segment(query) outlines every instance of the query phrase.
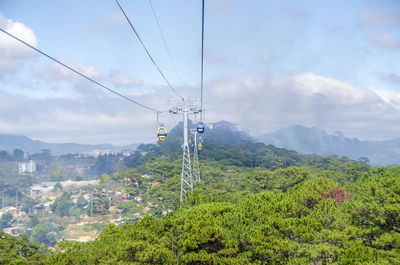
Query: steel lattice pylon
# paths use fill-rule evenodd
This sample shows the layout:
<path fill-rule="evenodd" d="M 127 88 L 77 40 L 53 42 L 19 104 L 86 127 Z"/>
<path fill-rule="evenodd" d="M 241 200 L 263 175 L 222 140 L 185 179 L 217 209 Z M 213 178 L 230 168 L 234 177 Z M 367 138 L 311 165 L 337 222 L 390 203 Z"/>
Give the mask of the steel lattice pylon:
<path fill-rule="evenodd" d="M 180 201 L 184 201 L 183 200 L 187 192 L 191 192 L 193 189 L 193 178 L 191 165 L 190 152 L 188 137 L 188 113 L 197 115 L 200 111 L 199 106 L 199 100 L 186 100 L 182 101 L 178 100 L 170 100 L 175 106 L 168 111 L 173 114 L 183 113 L 183 156 L 181 178 L 181 184 Z M 198 158 L 196 153 L 196 159 L 197 167 L 198 169 Z M 196 176 L 200 177 L 200 174 L 196 175 Z"/>
<path fill-rule="evenodd" d="M 193 180 L 196 182 L 200 182 L 200 170 L 198 156 L 197 138 L 197 131 L 194 131 L 194 148 L 193 165 Z"/>
<path fill-rule="evenodd" d="M 181 186 L 180 201 L 183 201 L 184 196 L 185 196 L 188 191 L 192 191 L 193 187 L 192 175 L 190 161 L 190 153 L 189 146 L 184 144 L 183 159 L 182 169 L 181 176 Z"/>
<path fill-rule="evenodd" d="M 182 202 L 184 197 L 188 191 L 192 192 L 193 188 L 193 183 L 191 167 L 190 162 L 190 152 L 188 140 L 188 110 L 186 107 L 182 109 L 183 115 L 183 134 L 184 138 L 183 145 L 183 156 L 181 178 L 181 186 L 180 201 Z"/>

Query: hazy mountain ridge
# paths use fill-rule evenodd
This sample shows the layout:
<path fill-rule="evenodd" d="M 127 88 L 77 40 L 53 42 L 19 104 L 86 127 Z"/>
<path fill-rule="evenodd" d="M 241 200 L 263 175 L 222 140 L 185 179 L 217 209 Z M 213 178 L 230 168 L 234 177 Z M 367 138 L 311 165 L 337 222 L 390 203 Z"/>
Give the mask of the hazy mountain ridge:
<path fill-rule="evenodd" d="M 123 149 L 135 149 L 141 144 L 133 144 L 122 146 L 116 146 L 108 143 L 92 145 L 88 144 L 66 143 L 50 143 L 34 140 L 26 136 L 5 134 L 0 134 L 0 151 L 3 150 L 11 152 L 15 149 L 20 149 L 28 153 L 36 153 L 41 152 L 42 149 L 50 149 L 53 154 L 57 155 L 71 153 L 79 153 L 90 152 L 93 150 L 109 150 L 114 153 L 119 152 Z M 222 144 L 235 144 L 243 140 L 253 140 L 253 138 L 243 131 L 236 128 L 236 124 L 226 121 L 220 121 L 208 125 L 203 136 L 206 141 L 215 142 Z M 183 123 L 181 122 L 168 132 L 168 138 L 169 142 L 183 137 Z M 192 129 L 196 129 L 196 125 L 190 120 L 188 120 L 188 127 Z"/>
<path fill-rule="evenodd" d="M 318 128 L 313 127 L 311 128 L 298 125 L 297 125 L 281 129 L 277 131 L 263 135 L 257 139 L 266 144 L 271 144 L 278 147 L 285 148 L 308 154 L 313 153 L 321 155 L 335 154 L 341 156 L 345 156 L 356 160 L 362 157 L 367 157 L 372 165 L 379 165 L 400 164 L 400 138 L 396 139 L 381 141 L 363 141 L 356 138 L 347 138 L 340 132 L 336 132 L 333 134 L 328 134 L 324 131 Z"/>
<path fill-rule="evenodd" d="M 205 142 L 210 142 L 219 144 L 223 144 L 234 145 L 242 141 L 255 141 L 255 139 L 242 129 L 238 129 L 237 124 L 227 121 L 224 120 L 213 123 L 207 124 L 203 134 L 197 134 L 204 139 Z M 176 126 L 172 128 L 168 135 L 168 140 L 179 138 L 180 140 L 183 136 L 183 123 L 179 122 Z M 188 128 L 194 130 L 196 129 L 196 125 L 190 120 L 188 120 Z"/>
<path fill-rule="evenodd" d="M 139 144 L 133 144 L 125 146 L 117 146 L 110 144 L 100 144 L 92 145 L 88 144 L 66 143 L 48 143 L 37 140 L 34 140 L 30 138 L 25 136 L 4 134 L 0 134 L 0 150 L 11 152 L 15 149 L 20 149 L 28 153 L 36 153 L 41 152 L 42 149 L 50 149 L 53 154 L 57 155 L 71 153 L 79 153 L 90 152 L 93 150 L 109 150 L 112 152 L 119 152 L 123 149 L 130 148 L 136 148 Z"/>
<path fill-rule="evenodd" d="M 278 147 L 296 151 L 300 153 L 324 155 L 334 154 L 340 156 L 346 156 L 352 159 L 357 160 L 362 157 L 367 157 L 372 165 L 379 165 L 400 164 L 400 138 L 382 141 L 363 141 L 356 138 L 348 138 L 338 131 L 333 134 L 329 134 L 319 128 L 296 125 L 269 133 L 255 139 L 246 132 L 242 130 L 237 129 L 236 124 L 225 121 L 221 121 L 208 125 L 203 136 L 205 142 L 215 142 L 221 144 L 235 144 L 243 140 L 252 141 L 258 141 Z M 50 149 L 55 155 L 70 153 L 79 153 L 90 152 L 93 150 L 109 150 L 112 152 L 120 152 L 122 149 L 135 148 L 139 145 L 135 144 L 124 146 L 117 146 L 109 144 L 100 144 L 94 145 L 70 143 L 48 143 L 31 139 L 25 136 L 0 134 L 0 150 L 5 150 L 10 152 L 17 148 L 21 149 L 29 153 L 34 153 L 39 152 L 43 149 Z M 170 131 L 168 136 L 169 142 L 182 137 L 182 123 L 180 123 Z M 189 121 L 189 128 L 195 128 L 195 124 Z"/>

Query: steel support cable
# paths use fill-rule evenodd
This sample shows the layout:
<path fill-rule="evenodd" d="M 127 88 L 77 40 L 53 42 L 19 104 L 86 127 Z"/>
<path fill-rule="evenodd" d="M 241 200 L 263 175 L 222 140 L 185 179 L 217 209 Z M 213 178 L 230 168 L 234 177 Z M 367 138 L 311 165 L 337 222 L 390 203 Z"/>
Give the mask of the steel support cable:
<path fill-rule="evenodd" d="M 158 28 L 163 41 L 165 47 L 169 57 L 171 64 L 172 65 L 179 82 L 182 87 L 182 81 L 178 72 L 170 51 L 167 44 L 166 40 L 163 33 L 157 16 L 153 5 L 152 2 L 152 0 L 149 0 L 150 5 Z"/>
<path fill-rule="evenodd" d="M 200 102 L 200 106 L 201 112 L 203 109 L 203 75 L 204 57 L 204 0 L 202 0 L 202 32 L 201 49 L 201 93 Z M 202 116 L 201 114 L 200 117 Z M 201 119 L 202 121 L 202 118 Z"/>
<path fill-rule="evenodd" d="M 11 37 L 32 49 L 50 59 L 62 66 L 77 74 L 86 79 L 107 90 L 112 93 L 121 97 L 137 105 L 147 109 L 156 112 L 160 112 L 157 110 L 142 104 L 127 97 L 109 88 L 104 85 L 85 75 L 58 60 L 36 48 L 15 36 L 8 32 L 0 28 L 0 32 L 1 31 Z"/>
<path fill-rule="evenodd" d="M 128 17 L 122 7 L 119 3 L 118 0 L 115 0 L 121 11 L 125 17 L 130 26 L 134 32 L 139 41 L 146 52 L 150 59 L 157 69 L 169 87 L 177 96 L 183 100 L 185 99 L 172 87 L 172 86 L 169 82 L 164 74 L 161 70 L 160 68 L 155 61 L 146 47 L 143 42 L 133 25 Z"/>

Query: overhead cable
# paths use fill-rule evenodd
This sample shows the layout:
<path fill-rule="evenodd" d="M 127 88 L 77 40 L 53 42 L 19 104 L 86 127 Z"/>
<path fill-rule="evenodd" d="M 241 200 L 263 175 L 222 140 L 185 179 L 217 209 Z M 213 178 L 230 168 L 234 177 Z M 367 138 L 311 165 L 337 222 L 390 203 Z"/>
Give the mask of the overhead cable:
<path fill-rule="evenodd" d="M 144 49 L 152 62 L 155 66 L 165 81 L 169 87 L 177 96 L 183 100 L 185 99 L 173 88 L 173 87 L 167 79 L 163 72 L 162 72 L 160 68 L 155 61 L 146 47 L 143 42 L 133 25 L 123 9 L 119 3 L 118 0 L 115 0 L 115 1 L 119 7 L 136 36 Z"/>
<path fill-rule="evenodd" d="M 202 32 L 201 49 L 201 90 L 200 105 L 200 109 L 203 110 L 203 74 L 204 56 L 204 0 L 202 0 Z"/>
<path fill-rule="evenodd" d="M 152 0 L 149 0 L 150 5 L 158 28 L 163 41 L 165 47 L 169 57 L 171 64 L 172 65 L 179 82 L 182 87 L 182 81 L 175 65 L 174 61 L 173 61 L 171 53 L 169 49 L 165 38 L 163 33 L 157 16 L 153 5 L 152 2 Z"/>
<path fill-rule="evenodd" d="M 38 49 L 29 44 L 15 36 L 1 28 L 0 27 L 0 31 L 1 31 L 11 37 L 25 45 L 41 54 L 73 72 L 90 81 L 107 90 L 112 93 L 121 97 L 137 105 L 152 111 L 157 112 L 159 111 L 155 109 L 142 104 L 127 97 L 117 92 L 110 88 L 109 88 L 102 84 L 87 76 L 83 74 L 71 67 L 54 58 L 53 57 Z"/>

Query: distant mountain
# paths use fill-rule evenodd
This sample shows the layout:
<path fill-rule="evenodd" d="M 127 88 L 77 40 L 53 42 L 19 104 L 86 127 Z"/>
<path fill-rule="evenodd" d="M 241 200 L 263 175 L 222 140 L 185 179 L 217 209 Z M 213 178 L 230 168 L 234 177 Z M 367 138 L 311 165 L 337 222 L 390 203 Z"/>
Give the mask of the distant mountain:
<path fill-rule="evenodd" d="M 94 145 L 70 143 L 48 143 L 32 139 L 28 137 L 16 135 L 0 134 L 0 151 L 4 150 L 11 152 L 15 149 L 20 149 L 31 154 L 41 152 L 42 149 L 50 149 L 53 154 L 57 155 L 71 153 L 80 153 L 91 152 L 94 150 L 109 150 L 114 153 L 119 152 L 124 149 L 136 149 L 140 144 L 134 144 L 123 146 L 116 146 L 109 144 L 100 144 Z M 222 121 L 214 123 L 206 124 L 205 133 L 201 135 L 205 141 L 226 144 L 233 145 L 243 140 L 252 140 L 252 137 L 242 130 L 237 129 L 236 124 L 226 121 Z M 170 145 L 180 151 L 180 144 L 183 134 L 183 123 L 181 122 L 168 132 L 168 141 L 163 144 Z M 196 126 L 191 120 L 188 120 L 188 127 L 195 130 Z M 146 148 L 147 145 L 142 145 L 141 148 Z"/>
<path fill-rule="evenodd" d="M 246 131 L 238 129 L 236 124 L 226 121 L 221 121 L 207 125 L 208 129 L 204 134 L 205 140 L 215 143 L 219 144 L 223 144 L 234 145 L 242 141 L 254 141 L 253 137 L 250 136 Z"/>
<path fill-rule="evenodd" d="M 244 140 L 251 141 L 255 140 L 246 132 L 237 128 L 237 124 L 232 123 L 227 121 L 220 121 L 213 123 L 206 123 L 205 129 L 203 134 L 197 134 L 204 139 L 205 142 L 209 142 L 221 144 L 234 145 Z M 181 139 L 183 136 L 183 122 L 181 122 L 171 129 L 168 135 L 168 140 L 177 139 Z M 195 130 L 197 124 L 195 124 L 190 120 L 188 120 L 188 128 Z M 188 138 L 191 139 L 191 137 Z"/>
<path fill-rule="evenodd" d="M 5 150 L 11 152 L 15 149 L 20 149 L 28 153 L 39 153 L 43 149 L 50 149 L 53 154 L 57 155 L 71 153 L 81 153 L 90 152 L 94 150 L 109 150 L 114 153 L 119 152 L 123 149 L 132 148 L 132 149 L 136 148 L 139 144 L 134 144 L 126 146 L 116 146 L 109 144 L 103 144 L 91 145 L 87 144 L 65 143 L 48 143 L 36 140 L 33 140 L 28 137 L 24 136 L 3 134 L 0 134 L 0 150 Z"/>
<path fill-rule="evenodd" d="M 400 138 L 391 140 L 381 141 L 362 141 L 356 138 L 347 138 L 340 131 L 333 134 L 328 134 L 324 131 L 315 127 L 311 128 L 297 125 L 282 129 L 262 136 L 255 139 L 246 132 L 237 128 L 236 124 L 226 121 L 221 121 L 214 123 L 206 124 L 205 132 L 201 135 L 205 143 L 213 143 L 234 145 L 244 140 L 251 141 L 258 141 L 278 147 L 296 151 L 300 153 L 324 155 L 333 154 L 340 156 L 346 156 L 352 159 L 358 160 L 363 157 L 369 159 L 371 165 L 378 165 L 383 166 L 391 164 L 400 164 Z M 139 144 L 134 144 L 126 146 L 116 146 L 109 144 L 100 144 L 94 145 L 70 143 L 48 143 L 31 139 L 25 136 L 0 134 L 0 151 L 3 150 L 10 152 L 17 148 L 29 153 L 37 153 L 44 149 L 50 149 L 53 154 L 57 155 L 69 153 L 80 153 L 91 152 L 94 150 L 109 150 L 114 153 L 119 152 L 124 149 L 135 149 Z M 163 145 L 170 145 L 175 150 L 179 151 L 182 134 L 183 123 L 181 122 L 168 132 L 168 141 Z M 196 126 L 189 119 L 188 127 L 194 129 Z"/>
<path fill-rule="evenodd" d="M 341 132 L 337 132 L 331 135 L 320 129 L 314 127 L 312 128 L 296 125 L 273 132 L 262 136 L 257 139 L 266 144 L 271 144 L 278 147 L 294 150 L 298 152 L 308 154 L 313 153 L 321 155 L 335 154 L 339 156 L 346 156 L 352 159 L 358 160 L 362 157 L 367 157 L 369 160 L 371 165 L 379 165 L 400 164 L 400 139 L 396 139 L 384 141 L 361 141 L 356 138 L 346 138 Z"/>

